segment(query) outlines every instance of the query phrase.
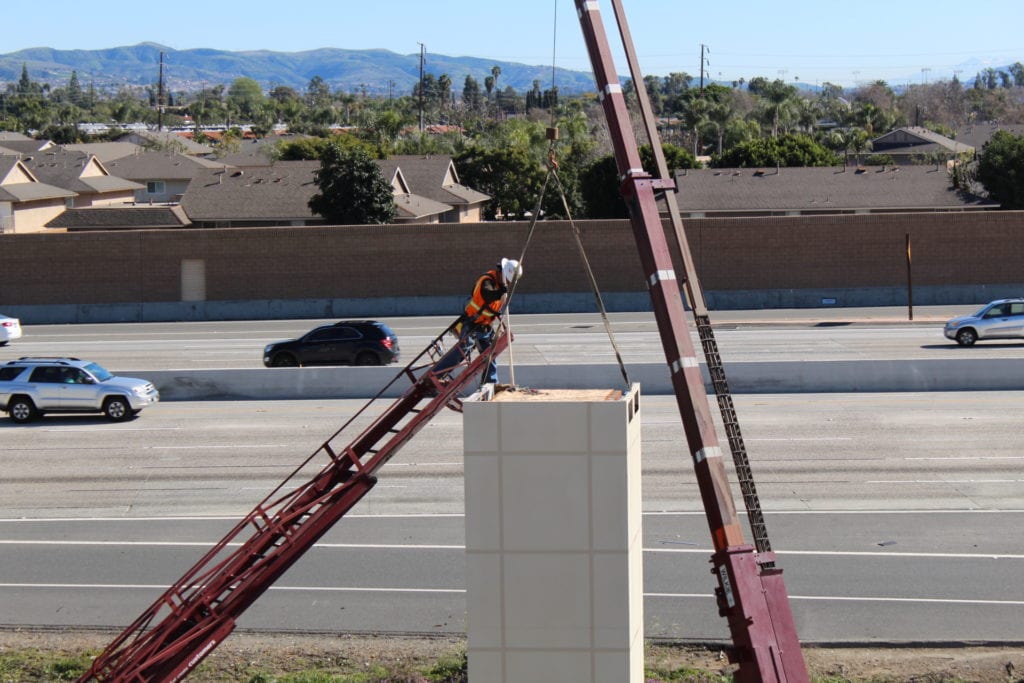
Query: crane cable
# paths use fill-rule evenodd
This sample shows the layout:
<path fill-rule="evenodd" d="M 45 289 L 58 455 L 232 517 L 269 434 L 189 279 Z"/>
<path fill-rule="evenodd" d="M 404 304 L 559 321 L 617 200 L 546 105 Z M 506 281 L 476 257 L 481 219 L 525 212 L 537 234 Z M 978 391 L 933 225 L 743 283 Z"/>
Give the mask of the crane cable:
<path fill-rule="evenodd" d="M 561 202 L 571 229 L 576 246 L 588 278 L 598 311 L 601 316 L 603 325 L 613 350 L 626 390 L 631 386 L 621 353 L 613 332 L 608 314 L 582 240 L 580 231 L 572 216 L 563 186 L 557 172 L 558 166 L 555 150 L 555 139 L 549 145 L 547 166 L 548 170 L 538 196 L 528 233 L 519 257 L 519 264 L 523 264 L 528 249 L 534 235 L 546 192 L 552 178 L 559 193 Z M 510 307 L 518 282 L 517 278 L 511 285 L 505 307 L 505 321 L 511 335 Z M 512 343 L 508 345 L 509 351 L 511 384 L 515 386 L 514 373 L 514 358 L 512 354 Z M 489 352 L 493 359 L 493 345 Z"/>
<path fill-rule="evenodd" d="M 558 166 L 556 151 L 557 131 L 554 102 L 550 108 L 549 147 L 547 157 L 547 172 L 536 202 L 527 236 L 520 254 L 519 263 L 523 264 L 527 250 L 533 237 L 542 209 L 545 194 L 552 177 L 555 183 L 581 259 L 604 327 L 612 347 L 627 392 L 631 385 L 601 294 L 583 244 L 579 229 L 572 217 L 565 191 L 557 172 Z M 554 0 L 551 86 L 551 92 L 555 93 L 558 0 Z M 511 335 L 511 318 L 510 305 L 518 283 L 518 278 L 511 283 L 505 306 L 504 316 L 508 334 Z M 515 386 L 515 368 L 511 337 L 508 345 L 510 376 L 511 385 Z M 490 350 L 488 362 L 492 362 L 494 351 L 493 345 Z M 483 373 L 480 380 L 482 385 L 484 378 Z"/>

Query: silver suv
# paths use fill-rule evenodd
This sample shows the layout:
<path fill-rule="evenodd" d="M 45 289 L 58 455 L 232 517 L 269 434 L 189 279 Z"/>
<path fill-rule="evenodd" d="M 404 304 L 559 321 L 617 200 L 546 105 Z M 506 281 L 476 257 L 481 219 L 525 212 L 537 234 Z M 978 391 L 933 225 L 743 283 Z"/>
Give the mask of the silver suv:
<path fill-rule="evenodd" d="M 69 357 L 23 357 L 0 365 L 0 410 L 6 411 L 12 420 L 19 423 L 29 422 L 47 412 L 101 412 L 110 420 L 121 421 L 137 414 L 143 408 L 159 400 L 159 393 L 151 382 L 140 379 L 115 376 L 98 364 Z"/>
<path fill-rule="evenodd" d="M 1001 339 L 1024 339 L 1024 298 L 998 299 L 987 304 L 971 315 L 956 317 L 947 322 L 944 329 L 945 338 L 954 339 L 962 346 L 971 346 L 978 340 Z"/>

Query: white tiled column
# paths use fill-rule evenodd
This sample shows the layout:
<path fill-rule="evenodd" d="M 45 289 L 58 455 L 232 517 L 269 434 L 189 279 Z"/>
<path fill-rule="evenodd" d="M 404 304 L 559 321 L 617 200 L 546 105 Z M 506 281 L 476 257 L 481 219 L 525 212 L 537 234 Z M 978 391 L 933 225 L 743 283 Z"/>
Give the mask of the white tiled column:
<path fill-rule="evenodd" d="M 564 683 L 643 683 L 643 614 L 639 386 L 634 384 L 629 393 L 612 401 L 594 397 L 594 392 L 542 390 L 540 396 L 499 395 L 495 401 L 464 403 L 468 662 L 471 683 L 536 683 L 543 680 Z"/>

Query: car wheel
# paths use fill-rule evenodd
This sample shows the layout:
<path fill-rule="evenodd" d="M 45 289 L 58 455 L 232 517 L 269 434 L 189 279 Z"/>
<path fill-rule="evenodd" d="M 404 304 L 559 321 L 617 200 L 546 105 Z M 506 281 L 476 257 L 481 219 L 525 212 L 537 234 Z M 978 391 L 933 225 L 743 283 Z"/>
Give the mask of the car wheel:
<path fill-rule="evenodd" d="M 356 356 L 355 363 L 360 366 L 376 366 L 381 364 L 380 359 L 376 354 L 368 351 L 363 351 Z"/>
<path fill-rule="evenodd" d="M 35 419 L 39 413 L 31 399 L 22 396 L 18 396 L 11 399 L 8 404 L 7 410 L 11 419 L 17 423 L 28 423 Z"/>
<path fill-rule="evenodd" d="M 274 357 L 272 361 L 272 367 L 294 367 L 298 366 L 297 359 L 292 354 L 282 353 Z"/>
<path fill-rule="evenodd" d="M 956 336 L 956 340 L 960 346 L 972 346 L 977 340 L 977 334 L 972 328 L 966 328 L 959 331 Z"/>
<path fill-rule="evenodd" d="M 113 421 L 124 421 L 132 415 L 132 410 L 127 400 L 123 397 L 114 396 L 106 399 L 103 405 L 103 412 L 106 417 Z"/>

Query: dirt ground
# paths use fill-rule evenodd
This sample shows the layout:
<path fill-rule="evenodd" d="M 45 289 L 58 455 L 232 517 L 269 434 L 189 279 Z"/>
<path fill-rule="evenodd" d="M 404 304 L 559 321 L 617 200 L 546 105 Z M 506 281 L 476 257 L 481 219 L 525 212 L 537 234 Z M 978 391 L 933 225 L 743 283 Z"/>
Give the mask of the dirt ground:
<path fill-rule="evenodd" d="M 209 656 L 201 669 L 188 678 L 193 683 L 245 680 L 257 672 L 280 675 L 318 668 L 335 674 L 376 671 L 409 672 L 445 657 L 456 660 L 464 650 L 463 638 L 335 636 L 236 633 Z M 965 646 L 942 648 L 832 648 L 804 647 L 804 654 L 812 677 L 818 680 L 915 682 L 966 681 L 981 683 L 1024 683 L 1024 648 L 975 647 Z M 31 650 L 68 656 L 101 650 L 115 634 L 105 632 L 0 630 L 0 652 Z M 720 650 L 661 644 L 647 645 L 646 667 L 669 671 L 687 667 L 715 674 L 728 674 L 734 669 Z M 411 677 L 391 680 L 416 682 L 423 679 Z"/>

